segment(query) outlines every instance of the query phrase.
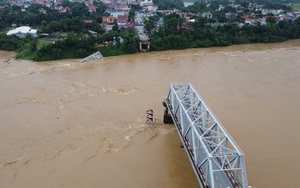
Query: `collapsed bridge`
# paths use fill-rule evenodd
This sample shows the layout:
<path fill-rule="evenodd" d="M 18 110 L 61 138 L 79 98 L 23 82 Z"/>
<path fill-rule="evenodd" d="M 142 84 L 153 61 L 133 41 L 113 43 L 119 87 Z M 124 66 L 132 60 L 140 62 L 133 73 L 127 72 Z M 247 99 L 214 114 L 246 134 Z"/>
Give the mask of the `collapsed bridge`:
<path fill-rule="evenodd" d="M 165 106 L 164 123 L 174 123 L 197 178 L 201 187 L 204 188 L 248 188 L 244 159 L 244 155 L 233 139 L 230 136 L 200 96 L 194 89 L 191 84 L 185 83 L 187 84 L 170 84 L 170 85 L 167 97 L 164 99 L 163 104 Z"/>

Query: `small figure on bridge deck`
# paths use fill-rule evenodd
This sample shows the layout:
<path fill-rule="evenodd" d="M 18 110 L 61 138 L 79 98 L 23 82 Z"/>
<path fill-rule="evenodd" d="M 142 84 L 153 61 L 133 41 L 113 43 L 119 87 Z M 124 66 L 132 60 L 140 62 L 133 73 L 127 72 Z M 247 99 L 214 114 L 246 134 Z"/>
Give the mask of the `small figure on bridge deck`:
<path fill-rule="evenodd" d="M 152 109 L 148 110 L 146 112 L 146 123 L 150 122 L 154 122 L 154 113 Z"/>

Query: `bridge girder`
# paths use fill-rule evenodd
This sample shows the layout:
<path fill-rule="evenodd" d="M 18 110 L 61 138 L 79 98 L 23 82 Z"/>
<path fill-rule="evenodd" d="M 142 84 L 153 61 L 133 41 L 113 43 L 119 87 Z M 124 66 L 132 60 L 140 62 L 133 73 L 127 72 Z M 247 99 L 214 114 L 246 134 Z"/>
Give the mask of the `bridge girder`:
<path fill-rule="evenodd" d="M 201 187 L 237 187 L 246 188 L 248 187 L 243 153 L 238 146 L 218 120 L 216 117 L 190 83 L 185 83 L 183 84 L 170 84 L 168 94 L 164 101 L 176 127 L 184 146 Z"/>

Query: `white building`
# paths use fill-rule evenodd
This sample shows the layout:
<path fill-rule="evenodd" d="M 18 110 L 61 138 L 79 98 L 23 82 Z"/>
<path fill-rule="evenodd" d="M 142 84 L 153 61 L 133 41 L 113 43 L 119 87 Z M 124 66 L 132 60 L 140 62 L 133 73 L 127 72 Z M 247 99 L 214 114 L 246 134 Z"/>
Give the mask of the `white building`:
<path fill-rule="evenodd" d="M 27 34 L 28 34 L 34 37 L 37 37 L 37 30 L 33 29 L 30 29 L 32 28 L 25 26 L 21 26 L 23 27 L 19 27 L 13 30 L 9 30 L 11 31 L 7 32 L 7 35 L 15 35 L 20 38 L 25 38 Z"/>
<path fill-rule="evenodd" d="M 141 5 L 140 3 L 141 6 L 148 5 L 152 5 L 153 3 L 153 1 L 151 0 L 141 0 Z"/>
<path fill-rule="evenodd" d="M 117 19 L 118 16 L 121 16 L 128 15 L 128 13 L 123 11 L 119 11 L 117 12 L 111 12 L 110 15 Z"/>
<path fill-rule="evenodd" d="M 209 12 L 205 12 L 201 14 L 201 17 L 204 17 L 210 19 L 208 18 L 212 18 L 212 14 Z"/>

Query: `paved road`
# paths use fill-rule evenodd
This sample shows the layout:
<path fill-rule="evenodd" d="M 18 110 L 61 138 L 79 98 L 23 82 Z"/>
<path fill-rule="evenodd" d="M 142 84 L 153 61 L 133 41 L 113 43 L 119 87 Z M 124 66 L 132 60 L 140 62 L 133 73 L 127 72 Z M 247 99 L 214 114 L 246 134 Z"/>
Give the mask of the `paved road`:
<path fill-rule="evenodd" d="M 148 41 L 149 39 L 148 35 L 145 33 L 144 32 L 144 27 L 143 18 L 144 14 L 142 13 L 136 12 L 135 17 L 135 29 L 137 32 L 140 40 L 143 41 Z"/>

